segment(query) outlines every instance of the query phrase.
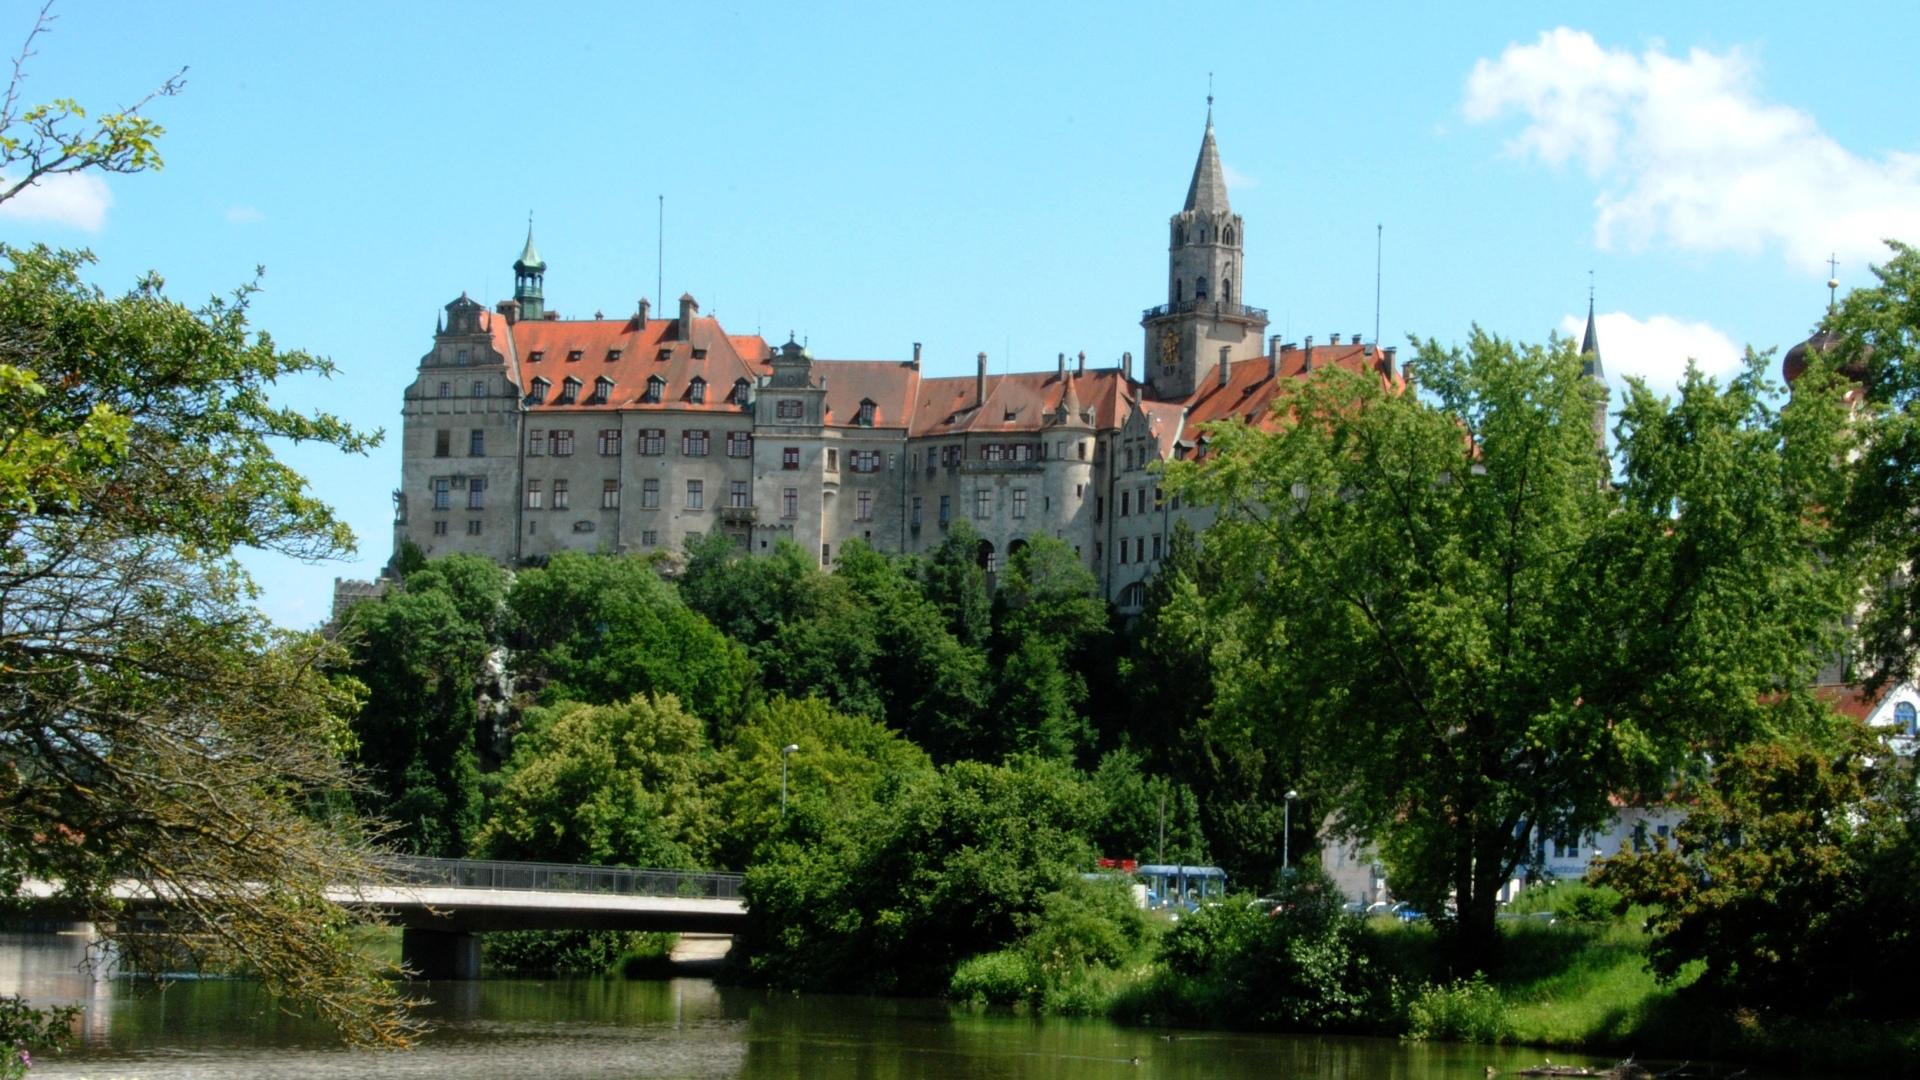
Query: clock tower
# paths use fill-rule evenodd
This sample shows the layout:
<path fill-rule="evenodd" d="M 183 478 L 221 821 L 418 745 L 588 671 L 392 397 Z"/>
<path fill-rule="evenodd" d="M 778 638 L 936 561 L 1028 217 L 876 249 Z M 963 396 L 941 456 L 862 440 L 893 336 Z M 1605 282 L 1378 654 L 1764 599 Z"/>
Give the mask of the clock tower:
<path fill-rule="evenodd" d="M 1167 302 L 1143 312 L 1145 378 L 1151 396 L 1164 400 L 1188 398 L 1213 375 L 1224 349 L 1229 361 L 1261 355 L 1267 319 L 1265 310 L 1246 305 L 1242 299 L 1244 227 L 1241 219 L 1231 208 L 1214 132 L 1210 97 L 1207 124 L 1183 209 L 1170 218 Z"/>

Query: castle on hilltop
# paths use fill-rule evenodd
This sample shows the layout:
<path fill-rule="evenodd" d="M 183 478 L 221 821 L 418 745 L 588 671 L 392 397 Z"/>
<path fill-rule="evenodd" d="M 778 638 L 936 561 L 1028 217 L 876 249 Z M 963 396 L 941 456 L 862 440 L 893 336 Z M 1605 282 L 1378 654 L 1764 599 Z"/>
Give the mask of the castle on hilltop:
<path fill-rule="evenodd" d="M 530 233 L 514 269 L 514 296 L 490 309 L 464 295 L 450 302 L 403 404 L 403 476 L 395 497 L 395 545 L 410 541 L 429 555 L 478 552 L 508 565 L 562 551 L 679 551 L 687 540 L 718 531 L 756 554 L 787 538 L 829 565 L 838 549 L 856 538 L 884 552 L 922 553 L 938 547 L 957 518 L 979 533 L 978 558 L 990 574 L 1031 537 L 1053 536 L 1073 548 L 1121 610 L 1136 610 L 1177 521 L 1204 530 L 1213 511 L 1162 496 L 1153 462 L 1205 453 L 1201 425 L 1232 417 L 1263 424 L 1282 385 L 1332 365 L 1399 380 L 1394 351 L 1337 334 L 1297 345 L 1266 337 L 1267 313 L 1243 302 L 1245 226 L 1231 208 L 1210 114 L 1184 204 L 1169 220 L 1166 301 L 1143 312 L 1142 370 L 1136 378 L 1130 352 L 1116 366 L 1089 368 L 1083 353 L 1043 371 L 990 375 L 984 352 L 973 377 L 923 377 L 919 344 L 902 360 L 818 359 L 793 339 L 774 347 L 758 335 L 731 334 L 684 294 L 675 312 L 653 312 L 645 299 L 628 318 L 561 319 L 545 302 L 543 261 Z"/>

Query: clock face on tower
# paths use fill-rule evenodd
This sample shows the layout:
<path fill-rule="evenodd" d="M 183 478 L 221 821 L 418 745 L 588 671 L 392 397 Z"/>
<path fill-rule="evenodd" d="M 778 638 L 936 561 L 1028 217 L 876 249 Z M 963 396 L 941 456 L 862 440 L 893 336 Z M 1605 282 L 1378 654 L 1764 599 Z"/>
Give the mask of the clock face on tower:
<path fill-rule="evenodd" d="M 1163 332 L 1160 343 L 1159 356 L 1163 371 L 1171 373 L 1179 362 L 1179 343 L 1177 331 L 1172 327 L 1167 327 Z"/>

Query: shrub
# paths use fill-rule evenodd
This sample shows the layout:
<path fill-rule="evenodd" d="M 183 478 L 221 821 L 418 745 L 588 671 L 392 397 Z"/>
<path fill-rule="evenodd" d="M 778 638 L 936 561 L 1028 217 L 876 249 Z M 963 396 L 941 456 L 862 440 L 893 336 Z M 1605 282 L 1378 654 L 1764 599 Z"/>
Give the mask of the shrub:
<path fill-rule="evenodd" d="M 1484 974 L 1476 972 L 1471 978 L 1422 988 L 1407 1006 L 1407 1038 L 1416 1041 L 1440 1040 L 1492 1044 L 1508 1038 L 1510 1027 L 1500 993 L 1489 984 Z"/>
<path fill-rule="evenodd" d="M 1021 949 L 1013 948 L 977 955 L 961 962 L 950 981 L 948 994 L 954 999 L 978 1004 L 1009 1005 L 1031 1000 L 1039 991 L 1038 981 L 1026 954 Z"/>

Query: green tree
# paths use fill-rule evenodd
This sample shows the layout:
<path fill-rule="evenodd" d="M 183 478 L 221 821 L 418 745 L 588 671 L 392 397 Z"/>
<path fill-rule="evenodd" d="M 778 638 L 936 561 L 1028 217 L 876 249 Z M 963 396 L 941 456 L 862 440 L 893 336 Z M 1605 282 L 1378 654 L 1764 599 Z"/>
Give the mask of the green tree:
<path fill-rule="evenodd" d="M 1089 836 L 1101 855 L 1116 858 L 1135 858 L 1142 862 L 1208 865 L 1213 861 L 1201 825 L 1199 800 L 1190 787 L 1147 772 L 1145 758 L 1132 750 L 1120 749 L 1106 753 L 1088 779 L 1101 797 L 1102 811 Z"/>
<path fill-rule="evenodd" d="M 961 518 L 952 521 L 945 537 L 925 563 L 926 593 L 946 618 L 949 631 L 964 645 L 977 648 L 986 647 L 992 629 L 990 596 L 985 570 L 981 567 L 977 550 L 980 538 L 969 520 Z"/>
<path fill-rule="evenodd" d="M 1920 563 L 1920 533 L 1913 528 L 1914 509 L 1920 506 L 1920 252 L 1904 244 L 1890 243 L 1892 258 L 1874 270 L 1879 284 L 1849 293 L 1822 324 L 1831 336 L 1829 350 L 1815 351 L 1808 361 L 1819 371 L 1841 370 L 1860 377 L 1864 398 L 1858 426 L 1862 445 L 1853 458 L 1858 481 L 1851 490 L 1845 518 L 1850 540 L 1878 557 L 1875 590 L 1861 626 L 1861 645 L 1875 685 L 1913 679 L 1920 670 L 1920 650 L 1914 630 L 1920 623 L 1920 590 L 1908 569 Z"/>
<path fill-rule="evenodd" d="M 459 857 L 467 854 L 481 814 L 480 749 L 488 743 L 477 705 L 490 649 L 489 633 L 498 618 L 506 590 L 506 575 L 489 560 L 476 556 L 452 556 L 413 572 L 399 589 L 350 611 L 343 636 L 354 656 L 350 671 L 366 688 L 365 700 L 353 725 L 359 761 L 371 788 L 361 796 L 364 808 L 393 822 L 393 838 L 415 854 Z"/>
<path fill-rule="evenodd" d="M 701 869 L 712 855 L 715 827 L 706 791 L 713 763 L 701 721 L 685 712 L 672 696 L 635 696 L 626 702 L 603 705 L 568 702 L 529 710 L 477 845 L 491 857 L 570 863 Z"/>
<path fill-rule="evenodd" d="M 1904 983 L 1920 959 L 1920 906 L 1911 887 L 1920 868 L 1920 821 L 1910 767 L 1894 758 L 1885 744 L 1863 728 L 1853 727 L 1839 748 L 1802 741 L 1772 742 L 1745 747 L 1717 766 L 1711 783 L 1699 786 L 1670 847 L 1662 840 L 1649 852 L 1624 851 L 1597 864 L 1593 877 L 1632 902 L 1651 905 L 1649 963 L 1663 979 L 1673 979 L 1692 963 L 1705 965 L 1697 986 L 1728 1003 L 1800 1012 L 1829 1011 L 1851 1016 L 1920 1017 L 1913 996 L 1888 990 Z"/>
<path fill-rule="evenodd" d="M 318 636 L 276 632 L 250 609 L 251 586 L 230 555 L 238 545 L 315 558 L 349 550 L 351 534 L 273 452 L 277 442 L 311 442 L 359 453 L 373 441 L 328 414 L 306 415 L 269 404 L 279 378 L 331 372 L 326 360 L 281 348 L 246 325 L 250 287 L 194 311 L 168 298 L 155 275 L 113 298 L 81 279 L 88 255 L 0 247 L 0 324 L 8 327 L 0 374 L 0 702 L 0 890 L 12 895 L 26 879 L 53 881 L 97 919 L 112 922 L 111 883 L 127 879 L 179 897 L 166 919 L 178 936 L 129 938 L 130 950 L 163 942 L 215 967 L 244 965 L 292 1003 L 318 1012 L 350 1039 L 388 1044 L 407 1041 L 410 1029 L 398 994 L 348 936 L 355 918 L 328 899 L 338 881 L 378 878 L 357 823 L 342 808 L 355 688 L 324 674 L 340 657 Z"/>
<path fill-rule="evenodd" d="M 786 987 L 855 991 L 939 993 L 948 986 L 956 965 L 970 955 L 998 950 L 1020 939 L 1027 918 L 1042 911 L 1047 896 L 1070 886 L 1092 858 L 1083 836 L 1097 809 L 1096 796 L 1067 766 L 1028 758 L 1000 766 L 964 761 L 929 774 L 902 776 L 882 785 L 871 804 L 808 835 L 765 846 L 746 878 L 750 926 L 745 936 L 755 977 Z"/>
<path fill-rule="evenodd" d="M 1596 392 L 1568 346 L 1520 347 L 1476 330 L 1465 352 L 1422 342 L 1417 359 L 1425 394 L 1402 392 L 1373 377 L 1326 370 L 1282 401 L 1271 433 L 1232 423 L 1212 428 L 1206 463 L 1174 465 L 1171 487 L 1224 512 L 1207 543 L 1226 575 L 1220 597 L 1248 655 L 1239 709 L 1307 767 L 1301 784 L 1344 832 L 1378 842 L 1398 894 L 1433 903 L 1449 896 L 1458 904 L 1458 944 L 1472 955 L 1494 948 L 1494 897 L 1546 835 L 1606 821 L 1614 792 L 1665 792 L 1675 769 L 1772 732 L 1812 723 L 1818 711 L 1803 690 L 1849 609 L 1854 566 L 1835 552 L 1828 511 L 1843 498 L 1844 406 L 1837 394 L 1802 394 L 1776 412 L 1757 356 L 1724 388 L 1690 370 L 1675 401 L 1632 381 L 1617 430 L 1621 475 L 1613 481 L 1590 428 Z"/>
<path fill-rule="evenodd" d="M 844 546 L 834 574 L 850 588 L 853 598 L 871 620 L 872 634 L 878 648 L 867 670 L 890 724 L 904 732 L 940 761 L 957 760 L 978 749 L 976 743 L 991 686 L 985 652 L 954 637 L 938 605 L 929 597 L 912 560 L 883 556 L 857 540 Z"/>
<path fill-rule="evenodd" d="M 723 824 L 719 859 L 724 867 L 741 868 L 754 864 L 761 846 L 784 839 L 801 844 L 866 811 L 884 787 L 906 778 L 932 774 L 932 763 L 920 748 L 874 718 L 840 712 L 818 698 L 796 700 L 777 695 L 756 707 L 722 752 L 719 767 L 720 782 L 712 789 L 718 818 Z M 782 814 L 781 785 L 783 766 L 786 771 L 788 806 Z M 781 750 L 789 745 L 799 748 L 787 756 Z"/>
<path fill-rule="evenodd" d="M 1095 657 L 1104 656 L 1109 641 L 1107 607 L 1098 597 L 1097 580 L 1067 544 L 1054 538 L 1037 537 L 1012 553 L 993 600 L 994 653 L 1001 667 L 997 697 L 1005 707 L 996 712 L 1002 719 L 988 746 L 1000 753 L 1034 753 L 1072 761 L 1089 748 L 1092 733 L 1085 714 L 1089 693 L 1083 669 Z"/>
<path fill-rule="evenodd" d="M 618 702 L 640 693 L 671 694 L 718 731 L 737 719 L 745 708 L 752 682 L 752 665 L 743 647 L 729 640 L 683 602 L 645 559 L 570 553 L 556 554 L 546 566 L 519 572 L 507 597 L 505 633 L 516 675 L 554 700 L 572 699 L 601 704 Z"/>

